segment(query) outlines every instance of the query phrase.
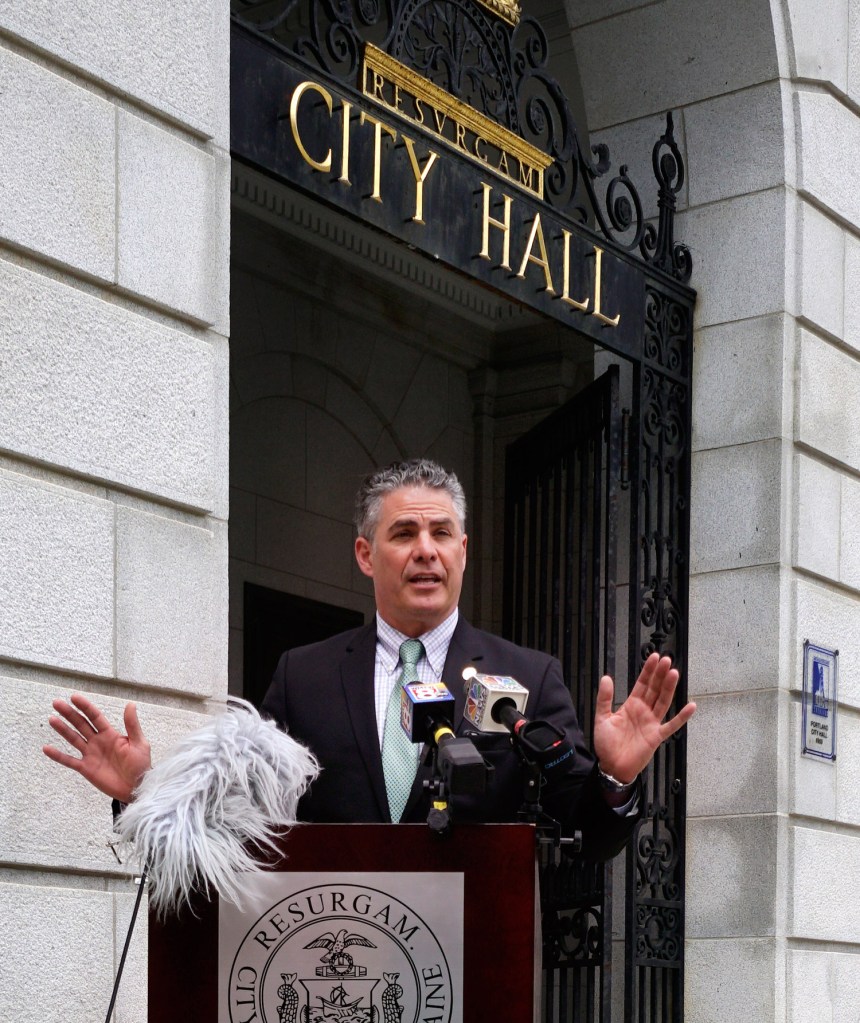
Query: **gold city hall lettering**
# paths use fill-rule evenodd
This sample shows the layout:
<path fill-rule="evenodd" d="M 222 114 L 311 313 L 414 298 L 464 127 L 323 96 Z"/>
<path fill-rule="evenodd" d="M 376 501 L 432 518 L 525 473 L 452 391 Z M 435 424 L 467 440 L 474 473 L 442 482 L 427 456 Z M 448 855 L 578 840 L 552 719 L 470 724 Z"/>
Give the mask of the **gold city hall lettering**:
<path fill-rule="evenodd" d="M 571 232 L 562 228 L 561 238 L 551 237 L 552 242 L 561 241 L 560 275 L 562 290 L 559 297 L 562 302 L 576 310 L 593 316 L 605 326 L 618 327 L 621 313 L 611 316 L 603 311 L 603 249 L 595 244 L 579 265 L 593 258 L 594 264 L 590 293 L 579 299 L 571 296 L 571 280 L 574 272 L 571 256 Z M 553 261 L 557 254 L 556 247 L 549 251 L 540 213 L 535 213 L 530 226 L 515 278 L 524 280 L 531 264 L 541 269 L 543 281 L 542 289 L 552 296 L 558 294 L 555 282 L 559 271 L 558 260 Z M 501 258 L 498 267 L 511 271 L 512 198 L 502 192 L 502 219 L 490 215 L 493 207 L 492 185 L 482 182 L 483 193 L 481 247 L 478 257 L 492 262 L 490 229 L 501 234 Z"/>
<path fill-rule="evenodd" d="M 318 172 L 329 174 L 338 155 L 333 151 L 332 144 L 339 145 L 339 175 L 336 182 L 352 187 L 354 169 L 351 163 L 351 150 L 357 131 L 372 130 L 372 177 L 367 198 L 382 204 L 386 188 L 383 164 L 398 179 L 408 165 L 414 187 L 414 210 L 411 219 L 418 224 L 425 224 L 425 185 L 439 155 L 429 148 L 419 147 L 415 140 L 401 133 L 402 144 L 398 144 L 398 131 L 391 125 L 363 110 L 358 113 L 358 127 L 354 126 L 353 104 L 333 94 L 315 81 L 303 81 L 295 88 L 290 99 L 289 119 L 292 138 L 303 161 Z M 332 123 L 339 115 L 340 131 L 332 128 Z M 305 102 L 312 104 L 312 116 L 304 107 Z M 391 139 L 391 144 L 385 146 L 385 139 Z M 302 127 L 309 138 L 303 137 Z M 398 189 L 389 189 L 395 195 Z"/>

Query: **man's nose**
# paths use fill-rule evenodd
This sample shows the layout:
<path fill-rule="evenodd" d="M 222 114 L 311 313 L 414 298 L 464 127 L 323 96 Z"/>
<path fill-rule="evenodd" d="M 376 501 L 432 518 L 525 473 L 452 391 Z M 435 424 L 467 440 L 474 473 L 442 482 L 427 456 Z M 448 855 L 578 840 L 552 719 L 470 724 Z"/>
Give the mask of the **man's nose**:
<path fill-rule="evenodd" d="M 432 537 L 429 533 L 421 532 L 417 536 L 413 554 L 416 560 L 433 561 L 436 557 L 436 547 Z"/>

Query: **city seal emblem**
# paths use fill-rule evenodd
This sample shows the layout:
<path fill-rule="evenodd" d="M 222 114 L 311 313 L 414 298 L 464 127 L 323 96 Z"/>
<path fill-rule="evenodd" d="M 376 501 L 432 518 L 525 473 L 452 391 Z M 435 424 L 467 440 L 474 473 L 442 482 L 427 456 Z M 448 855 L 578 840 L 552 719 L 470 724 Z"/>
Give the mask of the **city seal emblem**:
<path fill-rule="evenodd" d="M 220 908 L 219 945 L 221 995 L 219 1023 L 462 1023 L 462 875 L 448 875 L 442 912 L 438 893 L 430 898 L 417 879 L 425 875 L 405 874 L 393 875 L 361 875 L 362 883 L 356 883 L 356 875 L 339 875 L 339 880 L 296 887 L 297 882 L 322 879 L 320 875 L 265 875 L 257 878 L 270 902 L 261 914 L 257 892 L 255 898 L 256 911 L 246 913 L 222 903 Z M 460 898 L 450 899 L 452 876 L 459 884 Z"/>

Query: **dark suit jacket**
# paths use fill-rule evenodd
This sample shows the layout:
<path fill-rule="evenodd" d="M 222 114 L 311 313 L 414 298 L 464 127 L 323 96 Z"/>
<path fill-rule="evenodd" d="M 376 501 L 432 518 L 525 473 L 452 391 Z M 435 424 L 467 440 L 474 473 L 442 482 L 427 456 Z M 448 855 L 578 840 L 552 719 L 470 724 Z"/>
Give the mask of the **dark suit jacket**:
<path fill-rule="evenodd" d="M 375 713 L 374 676 L 376 646 L 375 622 L 324 641 L 283 653 L 261 710 L 314 752 L 324 769 L 300 803 L 299 819 L 318 822 L 390 822 Z M 471 626 L 461 617 L 452 637 L 442 679 L 456 699 L 454 721 L 457 734 L 468 734 L 471 726 L 463 719 L 464 693 L 461 670 L 472 663 L 482 672 L 511 675 L 531 691 L 525 716 L 549 721 L 564 731 L 575 752 L 544 789 L 542 799 L 545 811 L 560 821 L 566 834 L 580 828 L 583 835 L 583 855 L 590 859 L 606 859 L 619 851 L 632 831 L 636 818 L 620 816 L 608 807 L 600 791 L 594 759 L 585 744 L 558 661 L 545 654 L 523 648 Z M 456 796 L 451 802 L 455 822 L 514 822 L 523 799 L 521 768 L 507 735 L 471 733 L 475 744 L 494 767 L 486 792 L 480 796 Z M 402 819 L 406 822 L 422 822 L 430 807 L 422 783 L 430 774 L 429 765 L 421 765 Z"/>

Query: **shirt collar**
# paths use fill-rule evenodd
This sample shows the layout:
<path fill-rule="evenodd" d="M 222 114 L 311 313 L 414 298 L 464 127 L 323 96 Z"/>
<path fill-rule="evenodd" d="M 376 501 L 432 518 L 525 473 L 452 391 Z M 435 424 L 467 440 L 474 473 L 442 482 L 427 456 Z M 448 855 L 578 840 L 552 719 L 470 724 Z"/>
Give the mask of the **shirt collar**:
<path fill-rule="evenodd" d="M 433 629 L 417 637 L 424 646 L 426 660 L 437 677 L 441 678 L 451 638 L 458 622 L 459 612 L 456 606 L 449 617 Z M 410 637 L 402 633 L 386 622 L 377 611 L 376 616 L 377 640 L 377 655 L 386 670 L 391 674 L 396 669 L 400 658 L 399 652 L 401 644 Z"/>

